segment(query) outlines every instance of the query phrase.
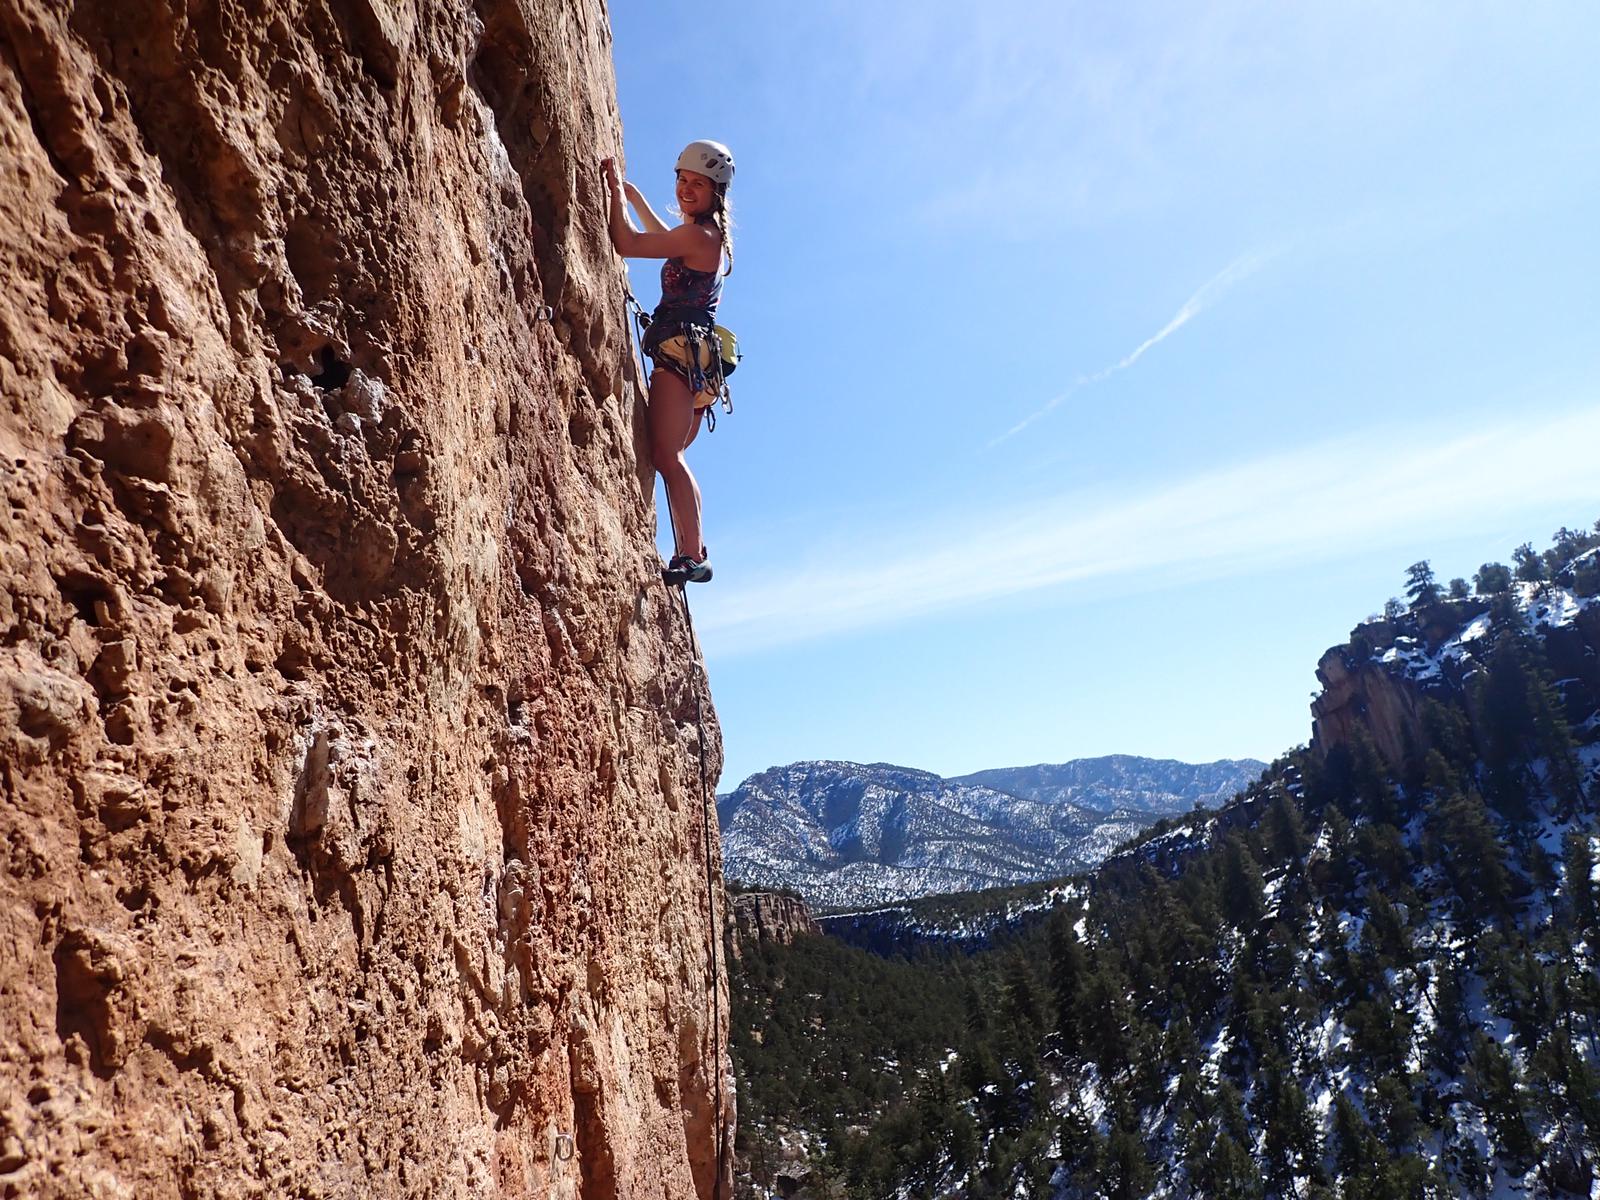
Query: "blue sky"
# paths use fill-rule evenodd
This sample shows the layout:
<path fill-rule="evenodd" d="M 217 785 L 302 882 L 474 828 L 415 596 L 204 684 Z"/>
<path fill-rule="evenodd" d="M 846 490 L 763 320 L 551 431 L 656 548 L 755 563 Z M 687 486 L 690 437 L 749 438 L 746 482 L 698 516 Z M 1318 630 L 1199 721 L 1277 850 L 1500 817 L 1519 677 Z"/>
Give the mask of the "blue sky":
<path fill-rule="evenodd" d="M 901 3 L 685 4 L 624 0 L 611 10 L 628 174 L 664 211 L 676 152 L 692 137 L 717 137 L 735 150 L 736 265 L 723 306 L 748 355 L 733 381 L 736 411 L 691 448 L 717 579 L 691 593 L 728 754 L 722 790 L 764 767 L 809 757 L 886 761 L 948 773 L 1101 754 L 1267 758 L 1307 738 L 1316 658 L 1402 587 L 1406 565 L 1427 556 L 1444 579 L 1600 516 L 1600 71 L 1600 8 L 1590 4 Z M 651 303 L 655 266 L 634 263 L 634 290 Z"/>

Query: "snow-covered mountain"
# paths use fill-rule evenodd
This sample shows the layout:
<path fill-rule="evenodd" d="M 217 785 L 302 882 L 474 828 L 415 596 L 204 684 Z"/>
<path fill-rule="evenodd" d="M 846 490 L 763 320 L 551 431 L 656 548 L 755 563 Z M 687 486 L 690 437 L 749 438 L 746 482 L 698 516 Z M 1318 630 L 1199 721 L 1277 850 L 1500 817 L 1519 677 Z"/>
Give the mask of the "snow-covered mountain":
<path fill-rule="evenodd" d="M 1019 796 L 1049 802 L 1067 802 L 1103 812 L 1121 811 L 1146 812 L 1159 816 L 1184 813 L 1200 805 L 1215 807 L 1225 803 L 1259 775 L 1267 764 L 1253 759 L 1221 760 L 1201 765 L 1127 755 L 1112 755 L 1052 764 L 982 770 L 953 781 L 994 788 Z"/>
<path fill-rule="evenodd" d="M 865 906 L 939 893 L 975 890 L 1054 878 L 1087 869 L 1164 813 L 1192 809 L 1186 791 L 1204 790 L 1205 798 L 1227 795 L 1216 771 L 1197 784 L 1194 773 L 1211 769 L 1120 758 L 1115 774 L 1131 803 L 1107 811 L 1053 795 L 1018 795 L 995 787 L 897 766 L 826 761 L 794 763 L 752 776 L 718 802 L 726 876 L 751 885 L 792 888 L 818 909 Z M 1263 764 L 1243 761 L 1232 768 L 1237 788 L 1257 777 Z M 1111 795 L 1110 773 L 1089 771 L 1087 776 L 1098 780 L 1096 798 Z M 1057 767 L 1020 769 L 1072 773 L 1071 763 Z M 1149 783 L 1147 792 L 1133 786 L 1140 779 Z"/>

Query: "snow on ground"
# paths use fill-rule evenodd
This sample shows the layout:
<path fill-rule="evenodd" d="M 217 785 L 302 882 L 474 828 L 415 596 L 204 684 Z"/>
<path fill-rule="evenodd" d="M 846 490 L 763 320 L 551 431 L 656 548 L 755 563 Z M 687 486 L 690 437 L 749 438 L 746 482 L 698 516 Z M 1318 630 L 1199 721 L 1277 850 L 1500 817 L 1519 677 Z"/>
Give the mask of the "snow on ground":
<path fill-rule="evenodd" d="M 1599 601 L 1600 597 L 1580 598 L 1567 588 L 1534 584 L 1522 584 L 1520 599 L 1531 624 L 1555 627 L 1570 625 L 1584 608 Z"/>
<path fill-rule="evenodd" d="M 1441 678 L 1441 668 L 1438 656 L 1429 655 L 1416 638 L 1400 637 L 1395 639 L 1395 643 L 1380 656 L 1379 661 L 1387 666 L 1400 668 L 1405 675 L 1418 682 L 1432 681 Z"/>
<path fill-rule="evenodd" d="M 1420 683 L 1441 681 L 1444 662 L 1458 663 L 1475 659 L 1492 628 L 1490 613 L 1480 613 L 1430 654 L 1419 638 L 1401 634 L 1376 660 L 1395 672 Z M 1600 597 L 1580 597 L 1567 588 L 1551 584 L 1520 583 L 1515 586 L 1516 599 L 1529 625 L 1558 628 L 1570 625 L 1585 608 L 1600 605 Z"/>

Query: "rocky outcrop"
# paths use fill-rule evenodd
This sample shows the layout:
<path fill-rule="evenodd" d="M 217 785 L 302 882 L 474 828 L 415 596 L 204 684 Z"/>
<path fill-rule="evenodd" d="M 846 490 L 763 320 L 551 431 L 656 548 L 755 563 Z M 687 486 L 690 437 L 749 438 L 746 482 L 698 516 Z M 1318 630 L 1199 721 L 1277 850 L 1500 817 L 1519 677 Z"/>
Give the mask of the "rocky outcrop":
<path fill-rule="evenodd" d="M 1336 748 L 1350 746 L 1359 738 L 1369 741 L 1389 771 L 1403 776 L 1416 752 L 1429 744 L 1423 721 L 1423 703 L 1429 695 L 1461 705 L 1482 746 L 1485 720 L 1471 682 L 1493 640 L 1489 635 L 1492 618 L 1487 601 L 1475 600 L 1436 607 L 1429 620 L 1375 621 L 1358 629 L 1351 643 L 1325 652 L 1316 669 L 1322 691 L 1313 701 L 1313 752 L 1323 757 Z M 1579 738 L 1600 739 L 1600 601 L 1552 584 L 1520 584 L 1515 597 L 1516 610 L 1539 640 L 1540 651 L 1566 710 L 1565 716 Z"/>
<path fill-rule="evenodd" d="M 1591 598 L 1572 620 L 1548 629 L 1545 636 L 1545 651 L 1557 689 L 1565 706 L 1568 722 L 1576 731 L 1576 736 L 1590 744 L 1600 743 L 1600 600 Z"/>
<path fill-rule="evenodd" d="M 0 0 L 0 629 L 0 938 L 0 1195 L 39 1197 L 709 1197 L 730 1108 L 700 835 L 700 755 L 720 770 L 719 730 L 694 720 L 702 674 L 657 568 L 647 455 L 595 160 L 620 148 L 605 11 L 590 0 L 417 0 L 174 6 L 147 0 Z"/>
<path fill-rule="evenodd" d="M 1315 671 L 1322 690 L 1312 702 L 1313 727 L 1312 748 L 1323 756 L 1336 746 L 1350 745 L 1358 735 L 1368 736 L 1384 763 L 1396 774 L 1403 772 L 1412 749 L 1423 744 L 1421 717 L 1422 692 L 1415 681 L 1387 669 L 1380 661 L 1353 653 L 1347 647 L 1334 647 L 1323 654 Z"/>
<path fill-rule="evenodd" d="M 740 892 L 730 896 L 730 913 L 733 924 L 732 954 L 738 958 L 742 946 L 767 940 L 787 945 L 802 936 L 819 934 L 823 931 L 801 898 L 786 893 L 766 892 Z"/>

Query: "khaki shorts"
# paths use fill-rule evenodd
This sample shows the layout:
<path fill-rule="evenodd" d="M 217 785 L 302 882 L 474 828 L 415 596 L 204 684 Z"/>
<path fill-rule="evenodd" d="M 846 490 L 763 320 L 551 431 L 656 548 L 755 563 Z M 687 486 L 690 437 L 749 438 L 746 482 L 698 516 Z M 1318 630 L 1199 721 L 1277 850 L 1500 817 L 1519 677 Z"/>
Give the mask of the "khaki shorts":
<path fill-rule="evenodd" d="M 690 355 L 688 339 L 679 334 L 661 340 L 655 351 L 654 356 L 657 367 L 665 367 L 688 383 L 689 379 Z M 708 372 L 713 364 L 712 341 L 703 339 L 698 345 L 699 366 L 702 372 Z M 696 392 L 693 397 L 693 406 L 697 409 L 708 407 L 716 402 L 719 393 L 715 389 Z"/>

